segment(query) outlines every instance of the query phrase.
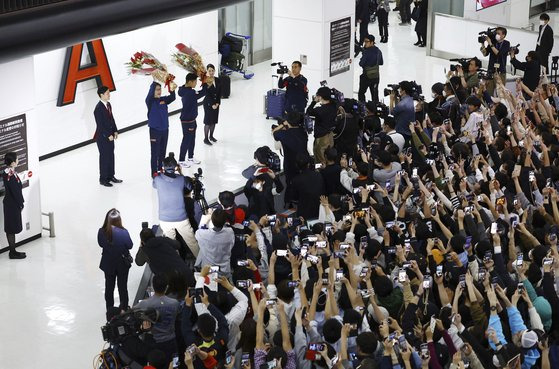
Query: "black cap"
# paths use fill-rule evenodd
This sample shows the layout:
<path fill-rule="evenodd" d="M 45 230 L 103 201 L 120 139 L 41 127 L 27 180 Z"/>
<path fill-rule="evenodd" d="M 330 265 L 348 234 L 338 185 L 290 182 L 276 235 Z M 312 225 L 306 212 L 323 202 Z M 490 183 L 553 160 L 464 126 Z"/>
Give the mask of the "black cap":
<path fill-rule="evenodd" d="M 375 38 L 374 35 L 368 34 L 370 35 L 368 35 L 363 39 L 367 39 L 373 42 L 373 43 L 375 42 Z"/>

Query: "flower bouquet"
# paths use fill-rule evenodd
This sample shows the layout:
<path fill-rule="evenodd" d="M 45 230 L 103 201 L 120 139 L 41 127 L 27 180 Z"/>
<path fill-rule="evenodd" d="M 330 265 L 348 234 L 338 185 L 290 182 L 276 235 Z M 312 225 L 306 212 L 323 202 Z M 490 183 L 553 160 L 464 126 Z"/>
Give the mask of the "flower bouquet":
<path fill-rule="evenodd" d="M 206 73 L 206 69 L 203 62 L 200 54 L 192 48 L 180 43 L 175 46 L 178 51 L 172 54 L 172 61 L 182 68 L 189 72 L 196 74 L 201 79 L 202 83 L 206 83 L 208 77 Z"/>
<path fill-rule="evenodd" d="M 167 71 L 167 67 L 151 54 L 146 52 L 141 51 L 136 53 L 130 58 L 130 62 L 124 63 L 128 68 L 130 74 L 150 75 L 165 85 L 169 91 L 176 89 L 176 85 L 173 81 L 176 77 Z"/>

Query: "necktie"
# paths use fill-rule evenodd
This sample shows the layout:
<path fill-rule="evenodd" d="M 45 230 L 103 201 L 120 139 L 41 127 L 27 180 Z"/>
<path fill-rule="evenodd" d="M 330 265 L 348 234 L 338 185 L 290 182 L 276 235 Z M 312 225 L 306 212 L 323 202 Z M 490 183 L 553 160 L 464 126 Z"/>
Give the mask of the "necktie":
<path fill-rule="evenodd" d="M 107 103 L 107 108 L 110 115 L 111 117 L 112 115 L 112 110 L 111 105 L 108 101 Z"/>

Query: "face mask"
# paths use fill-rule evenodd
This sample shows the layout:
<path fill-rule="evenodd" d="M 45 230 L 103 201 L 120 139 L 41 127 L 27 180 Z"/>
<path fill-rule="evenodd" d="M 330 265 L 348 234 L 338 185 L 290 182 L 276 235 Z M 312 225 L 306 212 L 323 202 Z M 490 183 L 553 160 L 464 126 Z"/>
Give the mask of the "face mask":
<path fill-rule="evenodd" d="M 545 21 L 541 20 L 540 21 L 540 25 L 543 25 L 541 26 L 545 25 Z"/>
<path fill-rule="evenodd" d="M 263 190 L 262 189 L 262 184 L 260 183 L 255 183 L 254 185 L 253 183 L 253 188 L 254 188 L 259 191 Z"/>
<path fill-rule="evenodd" d="M 497 41 L 501 41 L 502 38 L 500 34 L 497 34 L 495 37 L 495 38 Z"/>
<path fill-rule="evenodd" d="M 436 96 L 436 93 L 432 93 L 432 98 L 436 98 L 437 94 Z"/>

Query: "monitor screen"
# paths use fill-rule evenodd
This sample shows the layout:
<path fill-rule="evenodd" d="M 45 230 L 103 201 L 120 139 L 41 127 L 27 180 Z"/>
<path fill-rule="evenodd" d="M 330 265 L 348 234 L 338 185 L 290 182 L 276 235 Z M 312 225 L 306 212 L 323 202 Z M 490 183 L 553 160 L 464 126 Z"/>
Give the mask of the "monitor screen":
<path fill-rule="evenodd" d="M 508 0 L 476 0 L 476 11 L 479 11 L 490 7 L 496 5 L 506 2 Z"/>

